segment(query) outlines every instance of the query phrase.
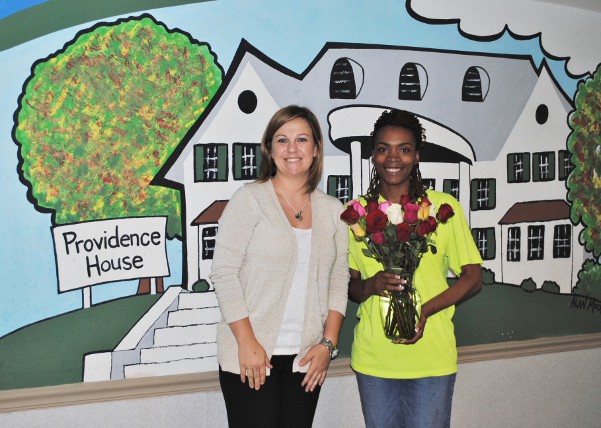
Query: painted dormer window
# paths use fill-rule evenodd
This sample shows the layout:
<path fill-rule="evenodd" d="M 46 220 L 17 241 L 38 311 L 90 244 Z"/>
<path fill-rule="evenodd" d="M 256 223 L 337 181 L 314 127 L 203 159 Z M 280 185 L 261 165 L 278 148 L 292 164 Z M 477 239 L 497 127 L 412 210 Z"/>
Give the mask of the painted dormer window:
<path fill-rule="evenodd" d="M 426 91 L 428 82 L 427 79 L 427 74 L 424 67 L 416 63 L 409 62 L 402 67 L 399 78 L 399 92 L 398 96 L 399 100 L 412 100 L 421 101 Z"/>
<path fill-rule="evenodd" d="M 330 79 L 330 99 L 356 99 L 362 89 L 364 77 L 364 69 L 359 63 L 349 58 L 338 58 L 332 68 Z"/>
<path fill-rule="evenodd" d="M 484 68 L 473 66 L 468 68 L 464 76 L 462 91 L 462 100 L 469 102 L 483 102 L 488 94 L 490 83 L 489 75 Z"/>

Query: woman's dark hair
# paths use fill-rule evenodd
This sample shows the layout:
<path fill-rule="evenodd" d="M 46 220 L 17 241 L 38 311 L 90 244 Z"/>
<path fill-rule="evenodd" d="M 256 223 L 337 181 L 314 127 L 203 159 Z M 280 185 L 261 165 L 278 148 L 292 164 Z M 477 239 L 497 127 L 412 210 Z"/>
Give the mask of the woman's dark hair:
<path fill-rule="evenodd" d="M 288 122 L 298 118 L 306 120 L 311 129 L 314 142 L 317 149 L 317 153 L 313 160 L 309 170 L 309 175 L 306 187 L 306 192 L 310 193 L 315 190 L 321 179 L 323 167 L 323 143 L 322 132 L 317 118 L 308 108 L 295 105 L 290 105 L 277 111 L 270 120 L 264 132 L 261 142 L 261 153 L 262 157 L 257 182 L 265 182 L 275 175 L 277 171 L 276 166 L 271 155 L 272 149 L 272 140 L 278 129 Z"/>
<path fill-rule="evenodd" d="M 372 153 L 375 149 L 375 137 L 378 131 L 386 126 L 390 126 L 404 128 L 412 133 L 416 146 L 416 153 L 422 148 L 425 141 L 425 130 L 417 117 L 413 114 L 404 110 L 391 109 L 383 112 L 374 125 L 374 129 L 371 134 L 372 138 Z M 410 178 L 409 195 L 412 201 L 417 201 L 419 198 L 426 197 L 426 190 L 423 184 L 421 174 L 419 170 L 419 164 L 414 164 Z M 372 169 L 371 180 L 366 194 L 366 198 L 378 198 L 381 190 L 380 178 L 374 165 Z"/>

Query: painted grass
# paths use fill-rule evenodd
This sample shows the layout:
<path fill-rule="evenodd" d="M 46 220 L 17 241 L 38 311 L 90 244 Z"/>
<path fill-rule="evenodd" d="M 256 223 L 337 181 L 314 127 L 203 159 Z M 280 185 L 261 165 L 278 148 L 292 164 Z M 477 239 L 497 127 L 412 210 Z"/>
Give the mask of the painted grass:
<path fill-rule="evenodd" d="M 577 296 L 552 294 L 539 290 L 532 292 L 527 292 L 516 286 L 499 284 L 485 285 L 478 295 L 457 307 L 454 318 L 455 327 L 458 346 L 463 346 L 534 339 L 545 337 L 556 337 L 601 332 L 601 302 Z M 350 356 L 353 329 L 356 322 L 357 305 L 349 301 L 347 313 L 341 332 L 340 345 L 340 355 L 345 358 Z"/>
<path fill-rule="evenodd" d="M 133 296 L 99 304 L 87 309 L 81 309 L 29 325 L 0 338 L 0 390 L 37 387 L 81 382 L 83 377 L 83 357 L 86 353 L 112 350 L 142 316 L 156 301 L 161 294 Z"/>

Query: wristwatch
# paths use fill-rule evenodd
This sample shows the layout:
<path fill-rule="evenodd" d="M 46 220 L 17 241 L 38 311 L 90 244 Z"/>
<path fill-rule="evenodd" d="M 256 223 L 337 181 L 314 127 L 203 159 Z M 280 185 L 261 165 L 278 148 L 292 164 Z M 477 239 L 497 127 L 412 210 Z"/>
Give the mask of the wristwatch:
<path fill-rule="evenodd" d="M 323 337 L 319 344 L 324 345 L 328 350 L 330 354 L 330 359 L 335 359 L 338 354 L 338 348 L 334 345 L 332 341 L 324 337 Z"/>

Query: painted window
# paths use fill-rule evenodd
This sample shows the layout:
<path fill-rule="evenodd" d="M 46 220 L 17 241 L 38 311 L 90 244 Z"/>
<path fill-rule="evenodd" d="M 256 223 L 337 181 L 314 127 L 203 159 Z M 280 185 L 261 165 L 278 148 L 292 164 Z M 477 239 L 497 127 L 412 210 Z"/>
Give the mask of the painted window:
<path fill-rule="evenodd" d="M 328 194 L 335 197 L 339 200 L 344 204 L 350 201 L 352 197 L 352 181 L 350 176 L 346 175 L 328 175 L 327 190 Z"/>
<path fill-rule="evenodd" d="M 553 253 L 553 258 L 569 258 L 571 254 L 571 224 L 564 224 L 562 225 L 556 225 L 554 228 Z"/>
<path fill-rule="evenodd" d="M 427 85 L 427 75 L 424 68 L 419 64 L 409 62 L 402 67 L 399 78 L 399 92 L 398 96 L 399 100 L 414 100 L 418 101 L 422 100 L 425 93 L 425 89 Z M 422 84 L 422 79 L 425 80 Z"/>
<path fill-rule="evenodd" d="M 431 178 L 423 178 L 422 181 L 423 185 L 428 189 L 434 190 L 435 188 L 435 186 L 436 180 Z"/>
<path fill-rule="evenodd" d="M 228 149 L 227 144 L 200 144 L 194 146 L 194 172 L 195 182 L 204 182 L 227 181 L 228 170 L 227 166 Z"/>
<path fill-rule="evenodd" d="M 570 160 L 570 155 L 569 151 L 565 150 L 560 150 L 558 153 L 558 176 L 559 180 L 566 180 L 574 167 Z"/>
<path fill-rule="evenodd" d="M 215 246 L 215 239 L 217 232 L 218 227 L 206 227 L 202 229 L 202 253 L 201 255 L 203 260 L 209 259 L 213 259 L 214 250 Z"/>
<path fill-rule="evenodd" d="M 528 226 L 528 260 L 544 260 L 544 226 Z"/>
<path fill-rule="evenodd" d="M 258 175 L 258 171 L 261 161 L 261 155 L 260 144 L 252 143 L 233 143 L 233 176 L 235 180 L 249 180 L 256 179 Z"/>
<path fill-rule="evenodd" d="M 507 155 L 507 179 L 508 183 L 513 183 L 530 182 L 530 153 L 514 153 Z"/>
<path fill-rule="evenodd" d="M 519 227 L 510 227 L 508 229 L 507 252 L 507 261 L 520 261 L 521 230 Z"/>
<path fill-rule="evenodd" d="M 332 68 L 330 79 L 330 99 L 355 99 L 358 93 L 357 88 L 355 72 L 353 68 L 353 64 L 349 58 L 338 58 Z"/>
<path fill-rule="evenodd" d="M 449 194 L 455 198 L 455 199 L 459 199 L 459 180 L 455 179 L 445 179 L 443 182 L 443 192 Z"/>
<path fill-rule="evenodd" d="M 480 254 L 483 260 L 491 260 L 495 258 L 496 250 L 495 232 L 494 228 L 476 228 L 472 230 L 472 234 L 477 247 Z"/>
<path fill-rule="evenodd" d="M 481 210 L 494 209 L 496 205 L 496 179 L 475 179 L 471 181 L 471 210 Z"/>
<path fill-rule="evenodd" d="M 462 91 L 462 100 L 468 102 L 483 102 L 485 99 L 489 88 L 490 82 L 488 74 L 482 67 L 473 66 L 468 68 L 464 76 Z"/>
<path fill-rule="evenodd" d="M 533 153 L 533 181 L 551 181 L 555 179 L 555 152 L 543 152 L 539 153 Z"/>

